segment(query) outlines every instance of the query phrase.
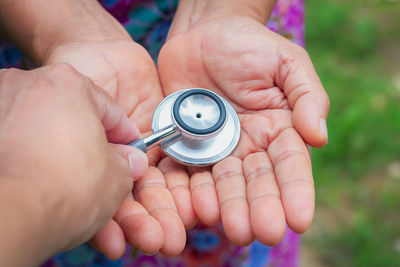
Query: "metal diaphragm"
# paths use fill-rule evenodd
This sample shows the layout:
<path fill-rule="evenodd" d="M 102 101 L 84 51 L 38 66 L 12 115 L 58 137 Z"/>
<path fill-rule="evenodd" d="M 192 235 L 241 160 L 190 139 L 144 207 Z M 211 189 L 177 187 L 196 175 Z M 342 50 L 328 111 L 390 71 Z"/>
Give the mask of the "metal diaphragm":
<path fill-rule="evenodd" d="M 219 97 L 214 93 L 210 91 L 202 89 L 192 89 L 184 92 L 178 96 L 174 102 L 172 109 L 173 111 L 173 118 L 177 125 L 183 131 L 189 134 L 193 135 L 206 136 L 217 133 L 223 127 L 226 120 L 226 109 L 224 104 L 220 97 Z"/>
<path fill-rule="evenodd" d="M 174 127 L 174 131 L 180 134 L 174 134 L 170 137 L 165 139 L 159 144 L 166 154 L 181 163 L 188 165 L 210 165 L 219 161 L 229 155 L 237 145 L 240 137 L 240 123 L 237 115 L 232 106 L 223 98 L 209 90 L 197 88 L 178 91 L 165 98 L 159 105 L 155 111 L 153 117 L 152 128 L 153 132 Z"/>

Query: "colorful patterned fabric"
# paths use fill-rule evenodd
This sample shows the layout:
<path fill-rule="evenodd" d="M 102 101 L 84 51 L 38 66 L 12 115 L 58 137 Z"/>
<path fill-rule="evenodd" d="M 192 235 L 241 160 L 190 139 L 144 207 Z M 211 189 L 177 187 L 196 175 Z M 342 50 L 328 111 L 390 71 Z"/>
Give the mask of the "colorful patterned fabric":
<path fill-rule="evenodd" d="M 87 244 L 81 246 L 74 250 L 58 254 L 43 265 L 47 267 L 69 266 L 73 267 L 106 266 L 148 266 L 183 267 L 220 266 L 224 267 L 235 266 L 260 267 L 271 266 L 298 266 L 299 252 L 299 237 L 288 228 L 284 238 L 278 246 L 271 248 L 256 241 L 248 247 L 237 247 L 229 243 L 220 226 L 210 227 L 199 225 L 195 229 L 187 231 L 187 246 L 180 256 L 172 258 L 168 258 L 161 255 L 147 256 L 132 247 L 128 248 L 122 259 L 115 261 L 110 261 Z M 170 25 L 175 12 L 178 0 L 150 0 L 146 1 L 130 0 L 100 0 L 102 5 L 123 24 L 134 40 L 140 43 L 148 50 L 152 57 L 156 59 L 158 52 L 165 40 Z M 299 44 L 304 46 L 304 9 L 303 0 L 279 0 L 268 23 L 267 27 L 276 32 Z M 14 47 L 0 39 L 0 68 L 15 67 L 27 69 L 33 65 Z"/>
<path fill-rule="evenodd" d="M 105 8 L 124 25 L 135 41 L 143 45 L 152 56 L 155 59 L 167 35 L 170 24 L 174 15 L 178 0 L 157 0 L 149 1 L 127 0 L 103 0 L 102 3 Z M 268 28 L 303 46 L 304 44 L 304 9 L 303 0 L 279 0 L 276 5 L 270 20 L 267 25 Z"/>
<path fill-rule="evenodd" d="M 283 239 L 278 246 L 271 248 L 256 241 L 248 247 L 237 247 L 231 244 L 225 236 L 220 226 L 210 227 L 200 225 L 194 229 L 187 231 L 187 245 L 179 257 L 166 257 L 160 254 L 149 256 L 145 255 L 136 249 L 129 246 L 123 257 L 119 260 L 115 261 L 108 260 L 105 256 L 98 252 L 87 243 L 71 251 L 60 253 L 55 256 L 46 262 L 42 267 L 97 267 L 101 266 L 114 267 L 265 267 L 269 266 L 284 267 L 294 267 L 298 266 L 300 240 L 299 242 L 299 236 L 294 233 L 288 228 L 286 233 Z"/>

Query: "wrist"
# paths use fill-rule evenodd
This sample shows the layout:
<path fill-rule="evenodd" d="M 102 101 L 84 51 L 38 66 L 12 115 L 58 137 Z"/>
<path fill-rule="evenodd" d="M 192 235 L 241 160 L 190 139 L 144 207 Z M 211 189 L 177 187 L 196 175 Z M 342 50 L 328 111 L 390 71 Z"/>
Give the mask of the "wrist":
<path fill-rule="evenodd" d="M 213 0 L 180 0 L 176 14 L 169 33 L 169 37 L 177 34 L 181 32 L 184 32 L 195 26 L 208 21 L 221 18 L 238 16 L 251 18 L 263 24 L 266 24 L 273 10 L 276 0 L 257 0 L 253 1 L 243 0 L 221 0 L 217 1 Z"/>

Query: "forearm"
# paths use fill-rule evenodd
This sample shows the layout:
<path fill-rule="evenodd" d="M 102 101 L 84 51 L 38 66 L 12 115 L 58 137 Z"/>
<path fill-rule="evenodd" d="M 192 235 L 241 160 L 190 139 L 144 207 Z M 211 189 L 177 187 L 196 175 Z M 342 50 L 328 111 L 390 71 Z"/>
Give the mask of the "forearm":
<path fill-rule="evenodd" d="M 56 1 L 46 0 L 20 0 L 16 1 L 0 0 L 0 25 L 2 25 L 4 35 L 13 42 L 35 62 L 41 64 L 43 58 L 51 47 L 59 44 L 65 42 L 89 40 L 104 38 L 129 38 L 125 33 L 121 26 L 104 10 L 96 0 L 60 0 Z"/>
<path fill-rule="evenodd" d="M 183 32 L 201 22 L 223 16 L 244 16 L 253 18 L 261 23 L 265 24 L 268 20 L 274 7 L 276 0 L 255 0 L 251 1 L 247 0 L 217 0 L 219 1 L 211 0 L 180 0 L 176 14 L 171 28 L 170 33 L 175 34 Z"/>

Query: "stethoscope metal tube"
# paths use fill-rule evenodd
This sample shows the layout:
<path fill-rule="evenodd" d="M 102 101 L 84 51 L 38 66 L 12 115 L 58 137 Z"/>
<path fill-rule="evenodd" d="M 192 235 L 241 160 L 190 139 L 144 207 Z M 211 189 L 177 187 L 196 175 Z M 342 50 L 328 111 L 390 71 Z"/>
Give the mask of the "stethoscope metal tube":
<path fill-rule="evenodd" d="M 152 126 L 153 133 L 145 138 L 136 140 L 128 145 L 136 147 L 145 152 L 154 147 L 160 146 L 166 154 L 181 163 L 188 165 L 210 165 L 224 158 L 232 152 L 239 140 L 240 134 L 240 124 L 236 113 L 230 104 L 224 99 L 213 92 L 205 89 L 197 88 L 178 91 L 168 96 L 162 101 L 154 112 Z"/>
<path fill-rule="evenodd" d="M 177 129 L 174 125 L 170 125 L 166 127 L 161 129 L 142 139 L 138 139 L 130 143 L 129 145 L 137 148 L 141 150 L 146 153 L 149 150 L 157 146 L 162 142 L 171 137 L 179 138 L 181 135 L 178 131 L 177 133 Z"/>

